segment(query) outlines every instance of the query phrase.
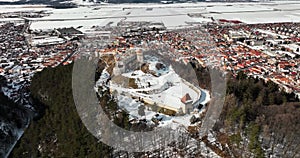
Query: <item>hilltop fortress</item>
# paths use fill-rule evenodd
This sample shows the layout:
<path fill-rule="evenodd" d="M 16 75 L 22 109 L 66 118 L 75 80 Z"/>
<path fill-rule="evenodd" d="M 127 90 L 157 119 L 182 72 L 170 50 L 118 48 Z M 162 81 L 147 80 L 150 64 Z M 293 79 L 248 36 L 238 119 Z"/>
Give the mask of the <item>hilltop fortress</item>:
<path fill-rule="evenodd" d="M 124 95 L 138 100 L 152 106 L 157 106 L 157 107 L 173 111 L 178 114 L 187 114 L 191 112 L 198 107 L 201 96 L 202 91 L 197 87 L 188 82 L 179 76 L 173 69 L 171 65 L 166 65 L 156 57 L 148 55 L 144 55 L 142 49 L 129 49 L 123 52 L 113 53 L 115 62 L 115 65 L 113 69 L 112 78 L 109 85 L 112 94 Z"/>

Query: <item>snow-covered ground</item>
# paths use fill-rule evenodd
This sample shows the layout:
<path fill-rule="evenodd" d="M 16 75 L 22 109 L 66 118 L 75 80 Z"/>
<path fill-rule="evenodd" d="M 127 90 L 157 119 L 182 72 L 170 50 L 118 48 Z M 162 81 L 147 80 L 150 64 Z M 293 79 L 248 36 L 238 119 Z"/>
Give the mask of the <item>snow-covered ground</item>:
<path fill-rule="evenodd" d="M 155 72 L 158 76 L 153 76 L 152 74 L 146 73 L 140 70 L 137 70 L 121 74 L 125 77 L 129 78 L 133 78 L 138 86 L 136 89 L 123 87 L 113 82 L 113 77 L 109 84 L 110 89 L 114 91 L 115 89 L 117 92 L 117 99 L 118 105 L 129 113 L 131 119 L 141 120 L 142 119 L 146 119 L 148 124 L 154 124 L 151 119 L 157 117 L 161 119 L 159 123 L 158 127 L 164 127 L 166 126 L 175 129 L 180 126 L 187 127 L 191 125 L 190 120 L 192 116 L 199 117 L 203 110 L 198 111 L 188 114 L 181 116 L 170 116 L 160 113 L 153 111 L 150 106 L 146 106 L 137 99 L 132 98 L 132 96 L 139 97 L 144 99 L 148 99 L 159 104 L 169 105 L 175 108 L 180 108 L 182 104 L 181 99 L 188 92 L 194 103 L 206 104 L 210 99 L 209 91 L 200 89 L 196 91 L 187 85 L 179 75 L 175 73 L 171 66 L 166 66 L 162 69 L 157 70 L 156 65 L 158 63 L 162 63 L 155 57 L 147 56 L 146 61 L 149 65 L 149 70 Z M 99 79 L 96 83 L 96 87 L 105 87 L 106 80 L 110 78 L 109 73 L 104 69 Z M 139 113 L 139 107 L 144 105 L 144 114 Z M 148 90 L 149 94 L 144 93 Z M 96 92 L 99 88 L 95 88 Z M 149 82 L 151 86 L 149 88 Z"/>
<path fill-rule="evenodd" d="M 143 106 L 142 103 L 139 102 L 127 96 L 119 95 L 118 98 L 118 105 L 129 113 L 130 119 L 138 119 L 136 120 L 142 119 L 146 119 L 148 124 L 152 124 L 154 123 L 150 120 L 155 117 L 157 118 L 161 118 L 162 119 L 159 123 L 158 127 L 167 127 L 171 128 L 175 130 L 176 129 L 180 126 L 188 127 L 190 125 L 190 119 L 193 115 L 198 118 L 200 113 L 194 114 L 187 114 L 183 116 L 170 116 L 160 113 L 152 111 L 149 107 L 145 106 L 145 111 L 144 109 L 145 115 L 143 116 L 141 116 L 138 111 L 139 111 L 139 106 Z"/>
<path fill-rule="evenodd" d="M 59 9 L 47 8 L 44 6 L 32 6 L 26 5 L 8 6 L 6 5 L 0 6 L 0 12 L 32 11 L 46 11 L 52 15 L 41 18 L 35 18 L 31 25 L 31 29 L 49 29 L 65 27 L 82 27 L 89 28 L 93 26 L 104 26 L 112 21 L 114 26 L 115 25 L 122 20 L 129 21 L 144 21 L 163 22 L 167 28 L 172 29 L 172 28 L 188 26 L 187 22 L 207 22 L 211 21 L 211 17 L 218 19 L 239 20 L 243 22 L 251 24 L 260 23 L 287 22 L 300 22 L 300 1 L 288 1 L 282 2 L 249 3 L 209 3 L 205 2 L 193 3 L 169 4 L 113 4 L 94 6 L 88 4 L 85 6 L 80 6 L 79 8 Z M 193 13 L 201 14 L 201 17 L 191 17 L 187 14 L 195 14 Z"/>
<path fill-rule="evenodd" d="M 203 111 L 196 112 L 193 114 L 188 114 L 181 116 L 170 116 L 160 113 L 152 111 L 150 107 L 145 106 L 145 116 L 141 116 L 138 111 L 139 111 L 139 106 L 143 106 L 144 105 L 140 102 L 128 96 L 124 95 L 118 95 L 118 105 L 122 108 L 123 108 L 129 113 L 130 117 L 130 119 L 146 119 L 148 123 L 152 124 L 151 123 L 151 119 L 157 114 L 163 119 L 159 122 L 159 127 L 164 127 L 166 126 L 175 129 L 181 126 L 187 127 L 191 125 L 190 120 L 192 116 L 199 117 L 200 115 Z M 205 91 L 205 101 L 202 103 L 210 101 L 210 97 L 208 91 Z"/>
<path fill-rule="evenodd" d="M 23 11 L 21 12 L 29 11 L 27 12 L 32 11 L 39 11 L 54 10 L 51 8 L 47 8 L 46 5 L 0 5 L 0 13 L 5 13 L 18 12 Z M 7 0 L 2 0 L 5 1 Z"/>
<path fill-rule="evenodd" d="M 220 13 L 222 14 L 216 13 L 217 14 L 213 13 L 205 14 L 205 16 L 212 17 L 213 17 L 216 19 L 217 19 L 238 20 L 248 24 L 267 23 L 271 23 L 290 22 L 300 22 L 300 17 L 298 13 L 300 12 L 300 10 L 296 10 L 298 11 L 274 11 L 254 12 L 248 12 L 238 13 L 240 12 L 232 13 Z"/>
<path fill-rule="evenodd" d="M 191 98 L 193 103 L 196 103 L 200 99 L 201 95 L 201 90 L 196 87 L 189 84 L 183 79 L 173 70 L 172 66 L 166 66 L 159 70 L 155 66 L 160 63 L 157 58 L 153 57 L 146 61 L 149 65 L 149 70 L 153 72 L 159 76 L 154 76 L 151 74 L 142 72 L 141 70 L 138 70 L 122 74 L 124 77 L 131 78 L 135 79 L 135 83 L 139 86 L 135 89 L 129 89 L 121 86 L 112 82 L 110 86 L 114 89 L 121 93 L 123 92 L 128 93 L 133 96 L 140 97 L 144 99 L 150 100 L 158 104 L 163 105 L 169 107 L 173 109 L 179 109 L 184 106 L 181 100 L 185 94 L 189 94 Z"/>
<path fill-rule="evenodd" d="M 17 2 L 21 0 L 19 0 L 0 0 L 0 2 Z"/>
<path fill-rule="evenodd" d="M 59 43 L 63 43 L 65 40 L 61 38 L 57 37 L 46 37 L 48 38 L 38 39 L 33 39 L 32 41 L 32 45 L 46 44 Z"/>

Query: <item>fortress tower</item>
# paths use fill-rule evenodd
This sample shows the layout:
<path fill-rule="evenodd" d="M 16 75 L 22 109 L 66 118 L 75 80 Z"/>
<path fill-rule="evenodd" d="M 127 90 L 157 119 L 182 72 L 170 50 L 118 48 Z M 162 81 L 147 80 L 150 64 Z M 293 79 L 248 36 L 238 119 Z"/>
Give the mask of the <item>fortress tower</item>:
<path fill-rule="evenodd" d="M 193 111 L 192 101 L 193 103 L 193 101 L 188 93 L 187 93 L 181 98 L 181 102 L 183 103 L 182 111 L 186 114 L 188 114 Z"/>

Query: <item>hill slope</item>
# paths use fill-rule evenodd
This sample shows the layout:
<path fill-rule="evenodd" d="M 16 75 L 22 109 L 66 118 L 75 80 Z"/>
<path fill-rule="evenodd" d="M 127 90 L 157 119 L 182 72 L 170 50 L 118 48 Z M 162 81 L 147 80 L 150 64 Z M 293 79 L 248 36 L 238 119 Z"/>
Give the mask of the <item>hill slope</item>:
<path fill-rule="evenodd" d="M 31 88 L 32 96 L 35 100 L 35 104 L 39 104 L 41 117 L 33 121 L 25 132 L 25 133 L 14 149 L 10 156 L 11 157 L 87 157 L 109 157 L 111 149 L 101 143 L 91 134 L 90 134 L 81 121 L 78 115 L 74 104 L 72 92 L 72 65 L 67 66 L 59 66 L 53 69 L 47 69 L 35 75 L 32 82 Z"/>

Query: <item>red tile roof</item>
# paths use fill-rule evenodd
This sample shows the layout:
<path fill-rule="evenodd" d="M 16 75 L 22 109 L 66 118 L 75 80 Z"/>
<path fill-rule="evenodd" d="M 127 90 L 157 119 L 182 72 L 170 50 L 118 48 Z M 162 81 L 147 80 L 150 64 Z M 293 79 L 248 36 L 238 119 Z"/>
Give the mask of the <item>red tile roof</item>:
<path fill-rule="evenodd" d="M 191 102 L 192 100 L 189 94 L 187 93 L 182 97 L 181 102 L 185 104 Z"/>

